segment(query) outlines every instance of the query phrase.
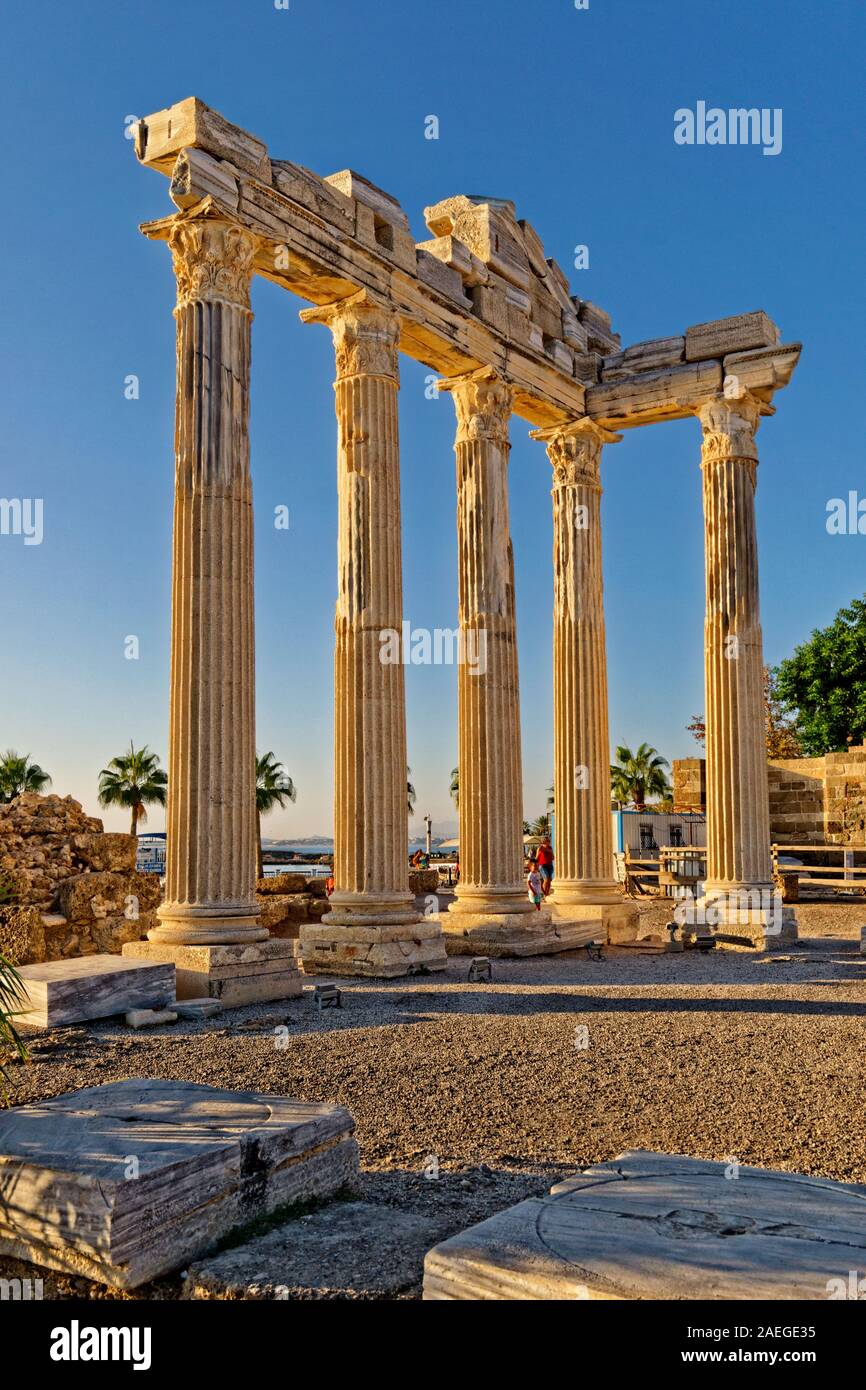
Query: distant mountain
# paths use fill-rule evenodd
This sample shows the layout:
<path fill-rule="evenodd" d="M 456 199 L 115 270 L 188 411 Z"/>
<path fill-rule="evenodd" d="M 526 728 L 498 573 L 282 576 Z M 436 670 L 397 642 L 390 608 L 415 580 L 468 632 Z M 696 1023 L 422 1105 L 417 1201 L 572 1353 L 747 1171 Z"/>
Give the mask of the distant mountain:
<path fill-rule="evenodd" d="M 262 839 L 263 848 L 271 848 L 289 845 L 302 845 L 306 844 L 319 845 L 328 845 L 333 846 L 334 842 L 332 837 L 324 835 L 314 835 L 312 836 L 285 837 L 278 839 Z"/>

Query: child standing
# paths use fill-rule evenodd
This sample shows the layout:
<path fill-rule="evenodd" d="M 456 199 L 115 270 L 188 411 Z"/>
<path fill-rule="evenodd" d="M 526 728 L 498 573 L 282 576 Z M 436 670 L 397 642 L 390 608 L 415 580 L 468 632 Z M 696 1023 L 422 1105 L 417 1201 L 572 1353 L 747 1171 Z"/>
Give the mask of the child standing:
<path fill-rule="evenodd" d="M 536 910 L 540 910 L 543 896 L 542 885 L 542 879 L 537 867 L 533 866 L 528 876 L 528 895 L 530 899 L 534 903 Z"/>

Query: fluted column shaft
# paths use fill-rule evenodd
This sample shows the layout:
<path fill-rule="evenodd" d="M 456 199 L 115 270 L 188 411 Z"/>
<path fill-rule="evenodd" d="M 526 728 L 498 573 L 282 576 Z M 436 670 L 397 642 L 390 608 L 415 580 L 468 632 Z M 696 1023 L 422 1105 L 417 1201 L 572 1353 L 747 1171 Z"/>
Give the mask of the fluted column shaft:
<path fill-rule="evenodd" d="M 255 242 L 247 231 L 226 221 L 201 218 L 178 224 L 169 235 L 177 281 L 176 331 L 177 337 L 176 451 L 167 823 L 166 895 L 152 939 L 182 944 L 225 944 L 262 939 L 255 893 L 256 855 L 253 527 L 248 433 L 251 317 L 249 291 Z"/>
<path fill-rule="evenodd" d="M 302 313 L 303 321 L 327 323 L 333 333 L 337 371 L 335 388 L 338 429 L 338 594 L 335 621 L 335 885 L 326 925 L 407 923 L 417 921 L 408 881 L 408 808 L 404 668 L 386 637 L 402 633 L 402 570 L 398 414 L 398 358 L 399 320 L 394 310 L 361 293 L 339 303 Z"/>
<path fill-rule="evenodd" d="M 505 914 L 532 910 L 523 887 L 522 838 L 522 764 L 513 559 L 509 525 L 508 489 L 509 427 L 512 390 L 489 368 L 441 384 L 454 398 L 458 424 L 456 439 L 459 617 L 461 659 L 458 666 L 460 877 L 453 912 Z"/>
<path fill-rule="evenodd" d="M 610 805 L 610 761 L 600 505 L 602 489 L 600 472 L 602 445 L 622 437 L 582 419 L 569 426 L 534 432 L 533 437 L 546 441 L 553 470 L 554 564 L 554 774 L 556 871 L 551 902 L 558 906 L 571 903 L 601 904 L 622 901 L 613 876 L 613 850 Z"/>
<path fill-rule="evenodd" d="M 715 398 L 698 411 L 703 429 L 702 459 L 706 589 L 705 651 L 708 855 L 706 888 L 708 896 L 741 889 L 770 891 L 771 881 L 769 814 L 755 506 L 757 459 L 755 434 L 763 405 L 746 391 L 739 399 Z"/>

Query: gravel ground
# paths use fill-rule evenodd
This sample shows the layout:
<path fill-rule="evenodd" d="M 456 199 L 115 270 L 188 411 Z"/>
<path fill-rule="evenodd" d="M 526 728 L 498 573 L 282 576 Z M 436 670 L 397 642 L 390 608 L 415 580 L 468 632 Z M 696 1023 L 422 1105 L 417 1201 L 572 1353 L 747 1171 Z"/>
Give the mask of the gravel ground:
<path fill-rule="evenodd" d="M 859 955 L 859 928 L 866 918 L 863 904 L 800 904 L 800 944 L 775 954 L 733 950 L 665 955 L 619 950 L 594 963 L 582 952 L 527 961 L 495 961 L 493 983 L 469 985 L 466 958 L 452 958 L 446 974 L 388 982 L 345 981 L 343 1009 L 316 1013 L 309 993 L 283 1005 L 248 1006 L 215 1018 L 135 1033 L 114 1022 L 56 1030 L 33 1042 L 31 1064 L 12 1067 L 14 1104 L 24 1104 L 83 1087 L 133 1076 L 175 1078 L 344 1104 L 355 1117 L 361 1150 L 363 1198 L 434 1218 L 444 1237 L 547 1187 L 575 1169 L 611 1158 L 626 1148 L 648 1148 L 866 1182 L 863 1055 L 866 1042 L 866 958 Z M 43 1275 L 46 1297 L 117 1297 L 96 1285 L 0 1259 L 0 1277 Z M 177 1276 L 136 1291 L 136 1297 L 177 1297 L 183 1284 Z M 641 909 L 653 922 L 668 920 L 670 908 L 649 903 Z M 275 1028 L 288 1026 L 287 1046 L 278 1047 Z"/>

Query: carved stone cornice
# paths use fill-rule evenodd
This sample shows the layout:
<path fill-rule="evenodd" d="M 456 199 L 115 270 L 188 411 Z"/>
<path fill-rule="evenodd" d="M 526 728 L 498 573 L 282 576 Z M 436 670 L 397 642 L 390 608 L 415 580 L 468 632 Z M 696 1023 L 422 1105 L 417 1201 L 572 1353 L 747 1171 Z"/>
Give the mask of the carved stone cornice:
<path fill-rule="evenodd" d="M 383 377 L 399 383 L 398 347 L 400 334 L 400 319 L 393 307 L 372 297 L 368 291 L 364 290 L 334 303 L 301 311 L 300 318 L 305 323 L 320 323 L 330 328 L 333 337 L 338 381 L 355 376 Z"/>
<path fill-rule="evenodd" d="M 553 491 L 563 488 L 585 487 L 602 492 L 600 472 L 602 446 L 607 443 L 618 442 L 622 436 L 601 426 L 589 419 L 582 419 L 564 426 L 532 431 L 529 437 L 545 442 L 553 471 Z"/>
<path fill-rule="evenodd" d="M 735 397 L 719 394 L 701 405 L 696 412 L 703 428 L 702 466 L 705 467 L 731 460 L 739 460 L 750 464 L 753 470 L 758 458 L 755 436 L 761 416 L 771 412 L 771 408 L 747 390 Z"/>
<path fill-rule="evenodd" d="M 257 240 L 251 233 L 241 226 L 219 219 L 202 217 L 178 222 L 172 227 L 168 240 L 172 255 L 177 284 L 177 307 L 200 301 L 224 302 L 250 312 L 250 286 Z"/>
<path fill-rule="evenodd" d="M 513 401 L 513 388 L 491 367 L 482 367 L 476 371 L 439 382 L 438 389 L 451 393 L 454 400 L 458 423 L 456 443 L 485 439 L 507 449 L 509 442 L 509 425 Z"/>

